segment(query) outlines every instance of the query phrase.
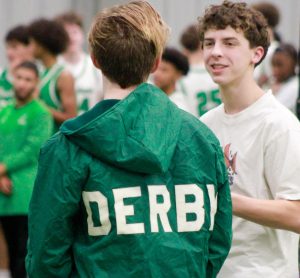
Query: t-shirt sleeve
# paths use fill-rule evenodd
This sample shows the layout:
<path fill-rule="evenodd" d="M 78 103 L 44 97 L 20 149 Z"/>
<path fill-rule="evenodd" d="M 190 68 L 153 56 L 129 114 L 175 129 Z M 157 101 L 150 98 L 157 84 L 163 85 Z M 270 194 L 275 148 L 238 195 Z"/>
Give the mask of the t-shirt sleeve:
<path fill-rule="evenodd" d="M 274 198 L 275 199 L 300 200 L 300 130 L 288 130 L 272 139 L 266 148 L 264 156 L 265 162 L 265 176 L 271 192 Z"/>

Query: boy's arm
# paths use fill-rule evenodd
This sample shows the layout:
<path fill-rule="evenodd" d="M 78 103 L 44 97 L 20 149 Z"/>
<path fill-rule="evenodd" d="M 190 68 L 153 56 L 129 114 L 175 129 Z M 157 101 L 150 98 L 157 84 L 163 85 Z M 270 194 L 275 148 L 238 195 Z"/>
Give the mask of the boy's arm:
<path fill-rule="evenodd" d="M 273 228 L 289 230 L 300 234 L 300 221 L 299 217 L 300 205 L 300 144 L 300 131 L 289 130 L 273 139 L 266 147 L 264 161 L 265 173 L 265 177 L 271 193 L 274 199 L 272 200 L 251 198 L 232 193 L 233 209 L 233 213 L 238 216 L 256 223 Z"/>
<path fill-rule="evenodd" d="M 61 101 L 62 111 L 55 109 L 50 108 L 50 110 L 54 119 L 57 123 L 61 123 L 68 119 L 75 117 L 77 114 L 77 108 L 75 91 L 74 86 L 74 79 L 71 74 L 67 71 L 63 71 L 59 77 L 57 81 L 57 86 L 60 93 L 60 97 Z"/>
<path fill-rule="evenodd" d="M 217 197 L 217 210 L 215 215 L 214 224 L 211 236 L 209 243 L 209 253 L 206 278 L 211 278 L 216 277 L 222 266 L 229 252 L 231 246 L 232 234 L 232 210 L 230 192 L 227 173 L 226 168 L 224 162 L 224 157 L 221 148 L 218 148 L 217 151 L 216 161 L 217 173 L 218 186 Z"/>
<path fill-rule="evenodd" d="M 262 200 L 243 196 L 232 192 L 232 197 L 233 211 L 234 215 L 235 215 L 258 224 L 266 226 L 273 228 L 280 229 L 289 230 L 300 234 L 300 219 L 299 215 L 300 209 L 300 201 L 280 200 Z"/>
<path fill-rule="evenodd" d="M 42 149 L 39 162 L 39 167 L 37 177 L 35 183 L 29 211 L 29 229 L 28 252 L 26 259 L 26 267 L 29 277 L 69 277 L 73 264 L 71 251 L 71 247 L 73 242 L 74 229 L 76 229 L 75 218 L 78 211 L 81 198 L 82 188 L 87 175 L 87 158 L 82 159 L 82 155 L 78 149 L 73 145 L 61 134 L 57 134 L 56 136 L 49 140 L 46 146 Z"/>

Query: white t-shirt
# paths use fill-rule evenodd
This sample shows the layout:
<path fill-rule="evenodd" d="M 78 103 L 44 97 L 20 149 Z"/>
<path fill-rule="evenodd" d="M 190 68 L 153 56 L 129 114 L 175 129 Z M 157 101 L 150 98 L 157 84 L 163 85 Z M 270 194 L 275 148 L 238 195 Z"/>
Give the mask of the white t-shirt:
<path fill-rule="evenodd" d="M 211 109 L 215 107 L 221 103 L 218 86 L 216 83 L 214 83 L 211 77 L 207 71 L 204 65 L 198 64 L 200 65 L 193 65 L 190 69 L 188 75 L 183 78 L 179 81 L 178 87 L 186 96 L 193 115 L 198 117 L 202 115 Z"/>
<path fill-rule="evenodd" d="M 248 108 L 236 114 L 230 115 L 225 113 L 223 104 L 205 114 L 201 119 L 216 135 L 223 146 L 225 159 L 232 191 L 247 196 L 259 199 L 277 199 L 300 200 L 300 125 L 296 117 L 275 99 L 269 91 Z M 219 274 L 219 278 L 259 278 L 263 277 L 272 278 L 294 278 L 299 277 L 298 270 L 298 248 L 299 236 L 295 233 L 283 230 L 270 228 L 233 216 L 233 240 L 231 250 Z"/>
<path fill-rule="evenodd" d="M 190 113 L 191 111 L 191 110 L 185 97 L 181 91 L 180 91 L 177 90 L 170 95 L 169 94 L 169 99 L 179 107 L 180 109 L 185 110 L 185 111 Z"/>
<path fill-rule="evenodd" d="M 296 105 L 298 96 L 299 88 L 299 81 L 297 76 L 295 76 L 291 78 L 286 82 L 282 84 L 278 91 L 274 94 L 277 100 L 285 106 L 295 114 L 296 112 Z"/>
<path fill-rule="evenodd" d="M 70 71 L 73 76 L 75 80 L 75 91 L 76 95 L 77 103 L 78 114 L 81 114 L 91 108 L 103 98 L 103 92 L 102 75 L 101 71 L 94 67 L 90 57 L 88 54 L 84 53 L 79 63 L 76 64 L 76 65 L 68 63 L 62 56 L 59 58 L 59 62 L 64 64 L 69 71 Z"/>

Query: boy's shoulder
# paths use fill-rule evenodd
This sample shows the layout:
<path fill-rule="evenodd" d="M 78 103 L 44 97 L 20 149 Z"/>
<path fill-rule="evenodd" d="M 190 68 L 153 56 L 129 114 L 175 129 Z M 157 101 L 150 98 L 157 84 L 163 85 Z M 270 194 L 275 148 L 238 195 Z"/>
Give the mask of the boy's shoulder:
<path fill-rule="evenodd" d="M 204 123 L 204 124 L 209 126 L 217 121 L 221 118 L 224 111 L 224 106 L 225 105 L 221 104 L 216 107 L 208 111 L 203 115 L 200 117 L 200 121 Z"/>
<path fill-rule="evenodd" d="M 196 138 L 201 141 L 203 145 L 219 145 L 219 141 L 215 135 L 205 123 L 204 123 L 199 119 L 195 117 L 189 113 L 188 113 L 184 111 L 181 112 L 182 118 L 182 132 L 184 135 L 189 134 L 188 136 L 191 138 Z"/>
<path fill-rule="evenodd" d="M 40 157 L 47 165 L 51 161 L 55 160 L 56 162 L 60 162 L 65 164 L 80 164 L 82 160 L 83 163 L 88 162 L 93 158 L 70 140 L 62 133 L 59 131 L 56 133 L 45 142 L 40 151 Z"/>

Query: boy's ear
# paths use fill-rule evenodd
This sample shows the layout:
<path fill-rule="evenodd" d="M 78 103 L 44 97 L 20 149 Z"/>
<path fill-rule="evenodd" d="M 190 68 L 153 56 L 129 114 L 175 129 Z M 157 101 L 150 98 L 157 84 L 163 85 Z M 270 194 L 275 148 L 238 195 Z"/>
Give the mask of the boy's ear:
<path fill-rule="evenodd" d="M 256 64 L 261 61 L 261 60 L 264 55 L 264 48 L 260 46 L 256 47 L 254 49 L 252 60 L 253 64 Z"/>
<path fill-rule="evenodd" d="M 157 57 L 159 58 L 156 58 L 151 70 L 151 73 L 154 73 L 157 69 L 161 61 L 161 57 Z"/>
<path fill-rule="evenodd" d="M 90 56 L 93 63 L 95 67 L 101 70 L 100 66 L 98 62 L 93 53 L 94 52 L 90 52 Z"/>

